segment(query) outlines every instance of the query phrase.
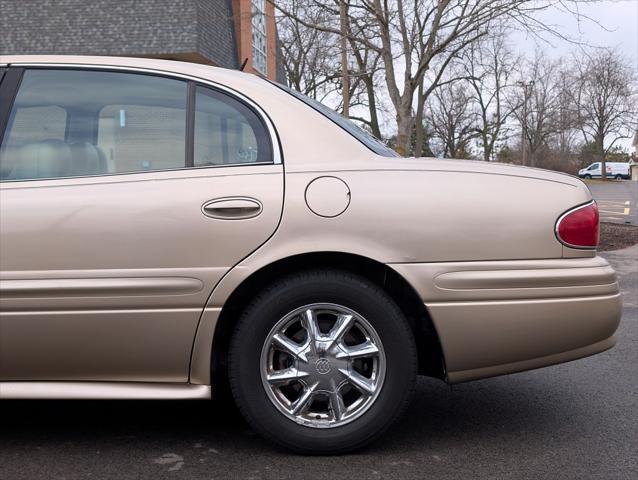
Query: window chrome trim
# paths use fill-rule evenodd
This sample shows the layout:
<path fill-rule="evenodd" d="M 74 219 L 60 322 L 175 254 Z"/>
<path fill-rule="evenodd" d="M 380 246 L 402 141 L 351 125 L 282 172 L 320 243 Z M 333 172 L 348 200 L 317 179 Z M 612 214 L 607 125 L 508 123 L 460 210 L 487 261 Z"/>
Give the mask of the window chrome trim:
<path fill-rule="evenodd" d="M 37 63 L 31 62 L 18 62 L 9 64 L 10 67 L 24 68 L 33 67 L 72 68 L 77 68 L 99 70 L 114 70 L 128 72 L 152 74 L 195 82 L 215 88 L 246 104 L 251 107 L 264 123 L 267 128 L 270 138 L 272 146 L 273 161 L 272 164 L 277 165 L 283 164 L 282 151 L 277 132 L 272 121 L 266 112 L 254 101 L 242 93 L 228 86 L 204 78 L 186 74 L 150 68 L 103 64 L 60 63 L 48 62 Z M 217 166 L 207 166 L 202 168 L 216 168 Z M 247 164 L 244 165 L 254 165 L 254 163 Z M 231 165 L 220 165 L 225 167 Z"/>
<path fill-rule="evenodd" d="M 276 165 L 271 162 L 256 162 L 252 163 L 240 163 L 213 165 L 204 165 L 200 166 L 172 168 L 149 170 L 139 170 L 120 172 L 111 172 L 89 175 L 84 175 L 49 177 L 44 177 L 28 179 L 10 179 L 0 180 L 0 186 L 14 183 L 50 181 L 101 178 L 108 178 L 126 175 L 150 174 L 170 172 L 187 172 L 197 170 L 197 171 L 211 169 L 234 167 L 254 167 L 271 166 Z M 191 177 L 182 177 L 186 179 Z M 183 178 L 181 177 L 173 177 L 176 178 Z M 270 174 L 273 172 L 267 172 Z"/>

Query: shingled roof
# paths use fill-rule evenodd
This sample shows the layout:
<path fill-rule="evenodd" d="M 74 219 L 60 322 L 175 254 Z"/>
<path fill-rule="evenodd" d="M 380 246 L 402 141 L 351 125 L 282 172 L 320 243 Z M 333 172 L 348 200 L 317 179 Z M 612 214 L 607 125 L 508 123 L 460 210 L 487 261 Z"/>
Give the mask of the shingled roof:
<path fill-rule="evenodd" d="M 139 56 L 169 58 L 209 63 L 228 68 L 237 68 L 238 64 L 231 5 L 231 0 L 97 0 L 89 2 L 82 0 L 0 0 L 0 54 L 61 54 Z"/>

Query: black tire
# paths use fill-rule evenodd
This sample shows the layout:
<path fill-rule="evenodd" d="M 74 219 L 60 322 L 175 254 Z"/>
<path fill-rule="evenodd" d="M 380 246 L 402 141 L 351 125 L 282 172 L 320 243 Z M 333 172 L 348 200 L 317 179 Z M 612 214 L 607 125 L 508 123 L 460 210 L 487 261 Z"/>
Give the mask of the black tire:
<path fill-rule="evenodd" d="M 585 174 L 584 176 L 584 180 L 585 179 L 591 180 L 592 178 L 593 177 L 589 174 Z"/>
<path fill-rule="evenodd" d="M 407 321 L 398 307 L 383 290 L 366 279 L 346 272 L 325 269 L 292 275 L 269 286 L 248 305 L 241 317 L 231 339 L 228 370 L 231 389 L 239 410 L 254 429 L 264 437 L 285 448 L 303 454 L 331 454 L 344 453 L 363 447 L 377 438 L 391 426 L 408 406 L 414 388 L 417 368 L 417 357 L 414 337 Z M 318 303 L 338 304 L 358 313 L 372 325 L 381 341 L 385 354 L 385 379 L 376 399 L 362 415 L 346 424 L 329 428 L 315 428 L 297 423 L 280 412 L 268 396 L 261 380 L 261 352 L 265 341 L 274 325 L 292 311 L 303 306 Z"/>
<path fill-rule="evenodd" d="M 622 180 L 623 178 L 624 177 L 620 174 L 617 174 L 615 177 L 616 180 Z"/>

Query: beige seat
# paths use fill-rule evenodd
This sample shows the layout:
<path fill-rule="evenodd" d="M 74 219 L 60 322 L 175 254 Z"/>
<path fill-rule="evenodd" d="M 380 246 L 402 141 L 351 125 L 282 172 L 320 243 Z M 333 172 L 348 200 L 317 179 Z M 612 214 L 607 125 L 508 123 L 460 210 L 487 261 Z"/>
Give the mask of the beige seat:
<path fill-rule="evenodd" d="M 0 150 L 0 180 L 7 180 L 11 179 L 14 170 L 16 166 L 19 161 L 19 153 L 23 147 L 6 147 L 1 149 Z"/>
<path fill-rule="evenodd" d="M 30 143 L 18 148 L 12 154 L 14 166 L 7 179 L 34 179 L 63 177 L 72 174 L 72 156 L 70 147 L 64 142 L 59 140 L 50 139 L 38 142 Z"/>
<path fill-rule="evenodd" d="M 49 139 L 44 141 L 29 143 L 19 147 L 10 147 L 3 151 L 0 174 L 0 178 L 10 180 L 35 179 L 95 175 L 106 172 L 106 157 L 100 149 L 88 142 L 79 142 L 69 145 L 60 140 Z"/>
<path fill-rule="evenodd" d="M 106 158 L 104 154 L 99 148 L 88 142 L 77 142 L 70 145 L 72 157 L 72 166 L 73 170 L 71 175 L 75 176 L 94 175 L 100 174 L 106 172 Z"/>

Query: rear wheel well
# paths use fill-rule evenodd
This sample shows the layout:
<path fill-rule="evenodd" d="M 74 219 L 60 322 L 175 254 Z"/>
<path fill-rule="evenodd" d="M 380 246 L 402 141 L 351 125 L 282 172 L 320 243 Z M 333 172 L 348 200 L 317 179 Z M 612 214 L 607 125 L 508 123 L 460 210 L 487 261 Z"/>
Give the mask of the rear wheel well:
<path fill-rule="evenodd" d="M 214 391 L 227 390 L 227 358 L 230 339 L 236 324 L 244 308 L 264 287 L 281 278 L 297 272 L 326 268 L 342 270 L 359 275 L 378 285 L 386 291 L 399 307 L 408 320 L 416 341 L 418 357 L 418 373 L 441 379 L 445 379 L 445 364 L 438 336 L 430 316 L 419 296 L 403 277 L 386 265 L 362 256 L 335 252 L 322 252 L 297 255 L 277 261 L 262 268 L 247 278 L 238 286 L 225 303 L 215 329 L 211 362 L 211 381 L 216 385 Z"/>

